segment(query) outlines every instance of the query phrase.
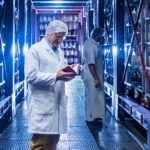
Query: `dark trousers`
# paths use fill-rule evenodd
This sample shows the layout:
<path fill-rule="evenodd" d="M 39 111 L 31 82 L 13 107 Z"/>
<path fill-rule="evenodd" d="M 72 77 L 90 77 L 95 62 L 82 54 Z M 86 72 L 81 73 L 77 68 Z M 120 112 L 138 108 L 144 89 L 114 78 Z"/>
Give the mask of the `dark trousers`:
<path fill-rule="evenodd" d="M 30 141 L 30 150 L 56 150 L 57 146 L 57 144 L 59 141 L 60 135 L 49 135 L 37 134 L 33 134 L 33 135 Z"/>

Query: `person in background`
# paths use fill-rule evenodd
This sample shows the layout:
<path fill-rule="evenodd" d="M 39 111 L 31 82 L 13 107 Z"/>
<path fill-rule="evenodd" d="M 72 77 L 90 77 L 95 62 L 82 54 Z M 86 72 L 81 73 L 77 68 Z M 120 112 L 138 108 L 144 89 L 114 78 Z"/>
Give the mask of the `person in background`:
<path fill-rule="evenodd" d="M 50 22 L 46 30 L 45 37 L 39 42 L 31 46 L 30 50 L 27 52 L 25 62 L 25 74 L 26 80 L 28 84 L 28 131 L 33 134 L 30 143 L 30 150 L 56 150 L 57 144 L 59 140 L 60 134 L 66 133 L 67 129 L 67 116 L 66 111 L 67 98 L 65 95 L 65 90 L 64 81 L 70 80 L 74 76 L 74 72 L 63 72 L 63 68 L 67 66 L 65 58 L 63 53 L 59 46 L 63 40 L 68 31 L 67 25 L 63 22 L 59 20 L 54 21 Z"/>
<path fill-rule="evenodd" d="M 84 65 L 83 66 L 83 80 L 85 88 L 85 109 L 86 121 L 87 123 L 92 122 L 101 122 L 104 116 L 105 112 L 105 108 L 104 91 L 103 71 L 103 55 L 102 50 L 99 45 L 98 42 L 102 44 L 104 32 L 105 31 L 101 28 L 94 28 L 91 33 L 91 37 L 85 41 L 83 48 L 83 60 L 82 60 Z"/>

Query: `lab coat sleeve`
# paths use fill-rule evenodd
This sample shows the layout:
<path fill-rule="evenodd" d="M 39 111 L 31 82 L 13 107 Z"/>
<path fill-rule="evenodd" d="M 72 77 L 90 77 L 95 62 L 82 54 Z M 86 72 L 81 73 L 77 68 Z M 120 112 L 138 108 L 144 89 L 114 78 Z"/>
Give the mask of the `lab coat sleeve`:
<path fill-rule="evenodd" d="M 38 68 L 40 61 L 38 57 L 38 55 L 36 55 L 36 53 L 32 47 L 31 48 L 28 52 L 27 51 L 25 62 L 25 74 L 26 80 L 29 84 L 40 85 L 54 85 L 56 82 L 56 78 L 57 74 L 55 73 L 50 73 L 40 72 Z"/>

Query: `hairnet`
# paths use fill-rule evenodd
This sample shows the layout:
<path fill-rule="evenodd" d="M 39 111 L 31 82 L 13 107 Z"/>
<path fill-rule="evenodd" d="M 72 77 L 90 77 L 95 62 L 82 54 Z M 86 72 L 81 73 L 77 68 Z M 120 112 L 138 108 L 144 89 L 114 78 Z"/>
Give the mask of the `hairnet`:
<path fill-rule="evenodd" d="M 67 34 L 68 32 L 68 28 L 66 24 L 62 21 L 58 20 L 53 20 L 55 21 L 51 21 L 48 25 L 46 31 L 46 36 L 47 34 L 56 33 L 63 32 Z"/>

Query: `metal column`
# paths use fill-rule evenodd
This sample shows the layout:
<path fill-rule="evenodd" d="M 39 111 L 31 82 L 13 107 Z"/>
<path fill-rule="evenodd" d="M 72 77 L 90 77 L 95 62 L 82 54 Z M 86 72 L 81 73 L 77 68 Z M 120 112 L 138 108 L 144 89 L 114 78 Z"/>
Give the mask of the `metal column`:
<path fill-rule="evenodd" d="M 122 94 L 124 89 L 124 83 L 122 82 L 124 66 L 124 0 L 113 0 L 113 26 L 114 30 L 113 31 L 113 60 L 114 78 L 114 92 L 113 109 L 113 113 L 117 119 L 118 117 L 118 95 Z"/>
<path fill-rule="evenodd" d="M 98 20 L 98 26 L 102 28 L 104 28 L 104 0 L 97 0 L 98 10 L 97 8 Z"/>

